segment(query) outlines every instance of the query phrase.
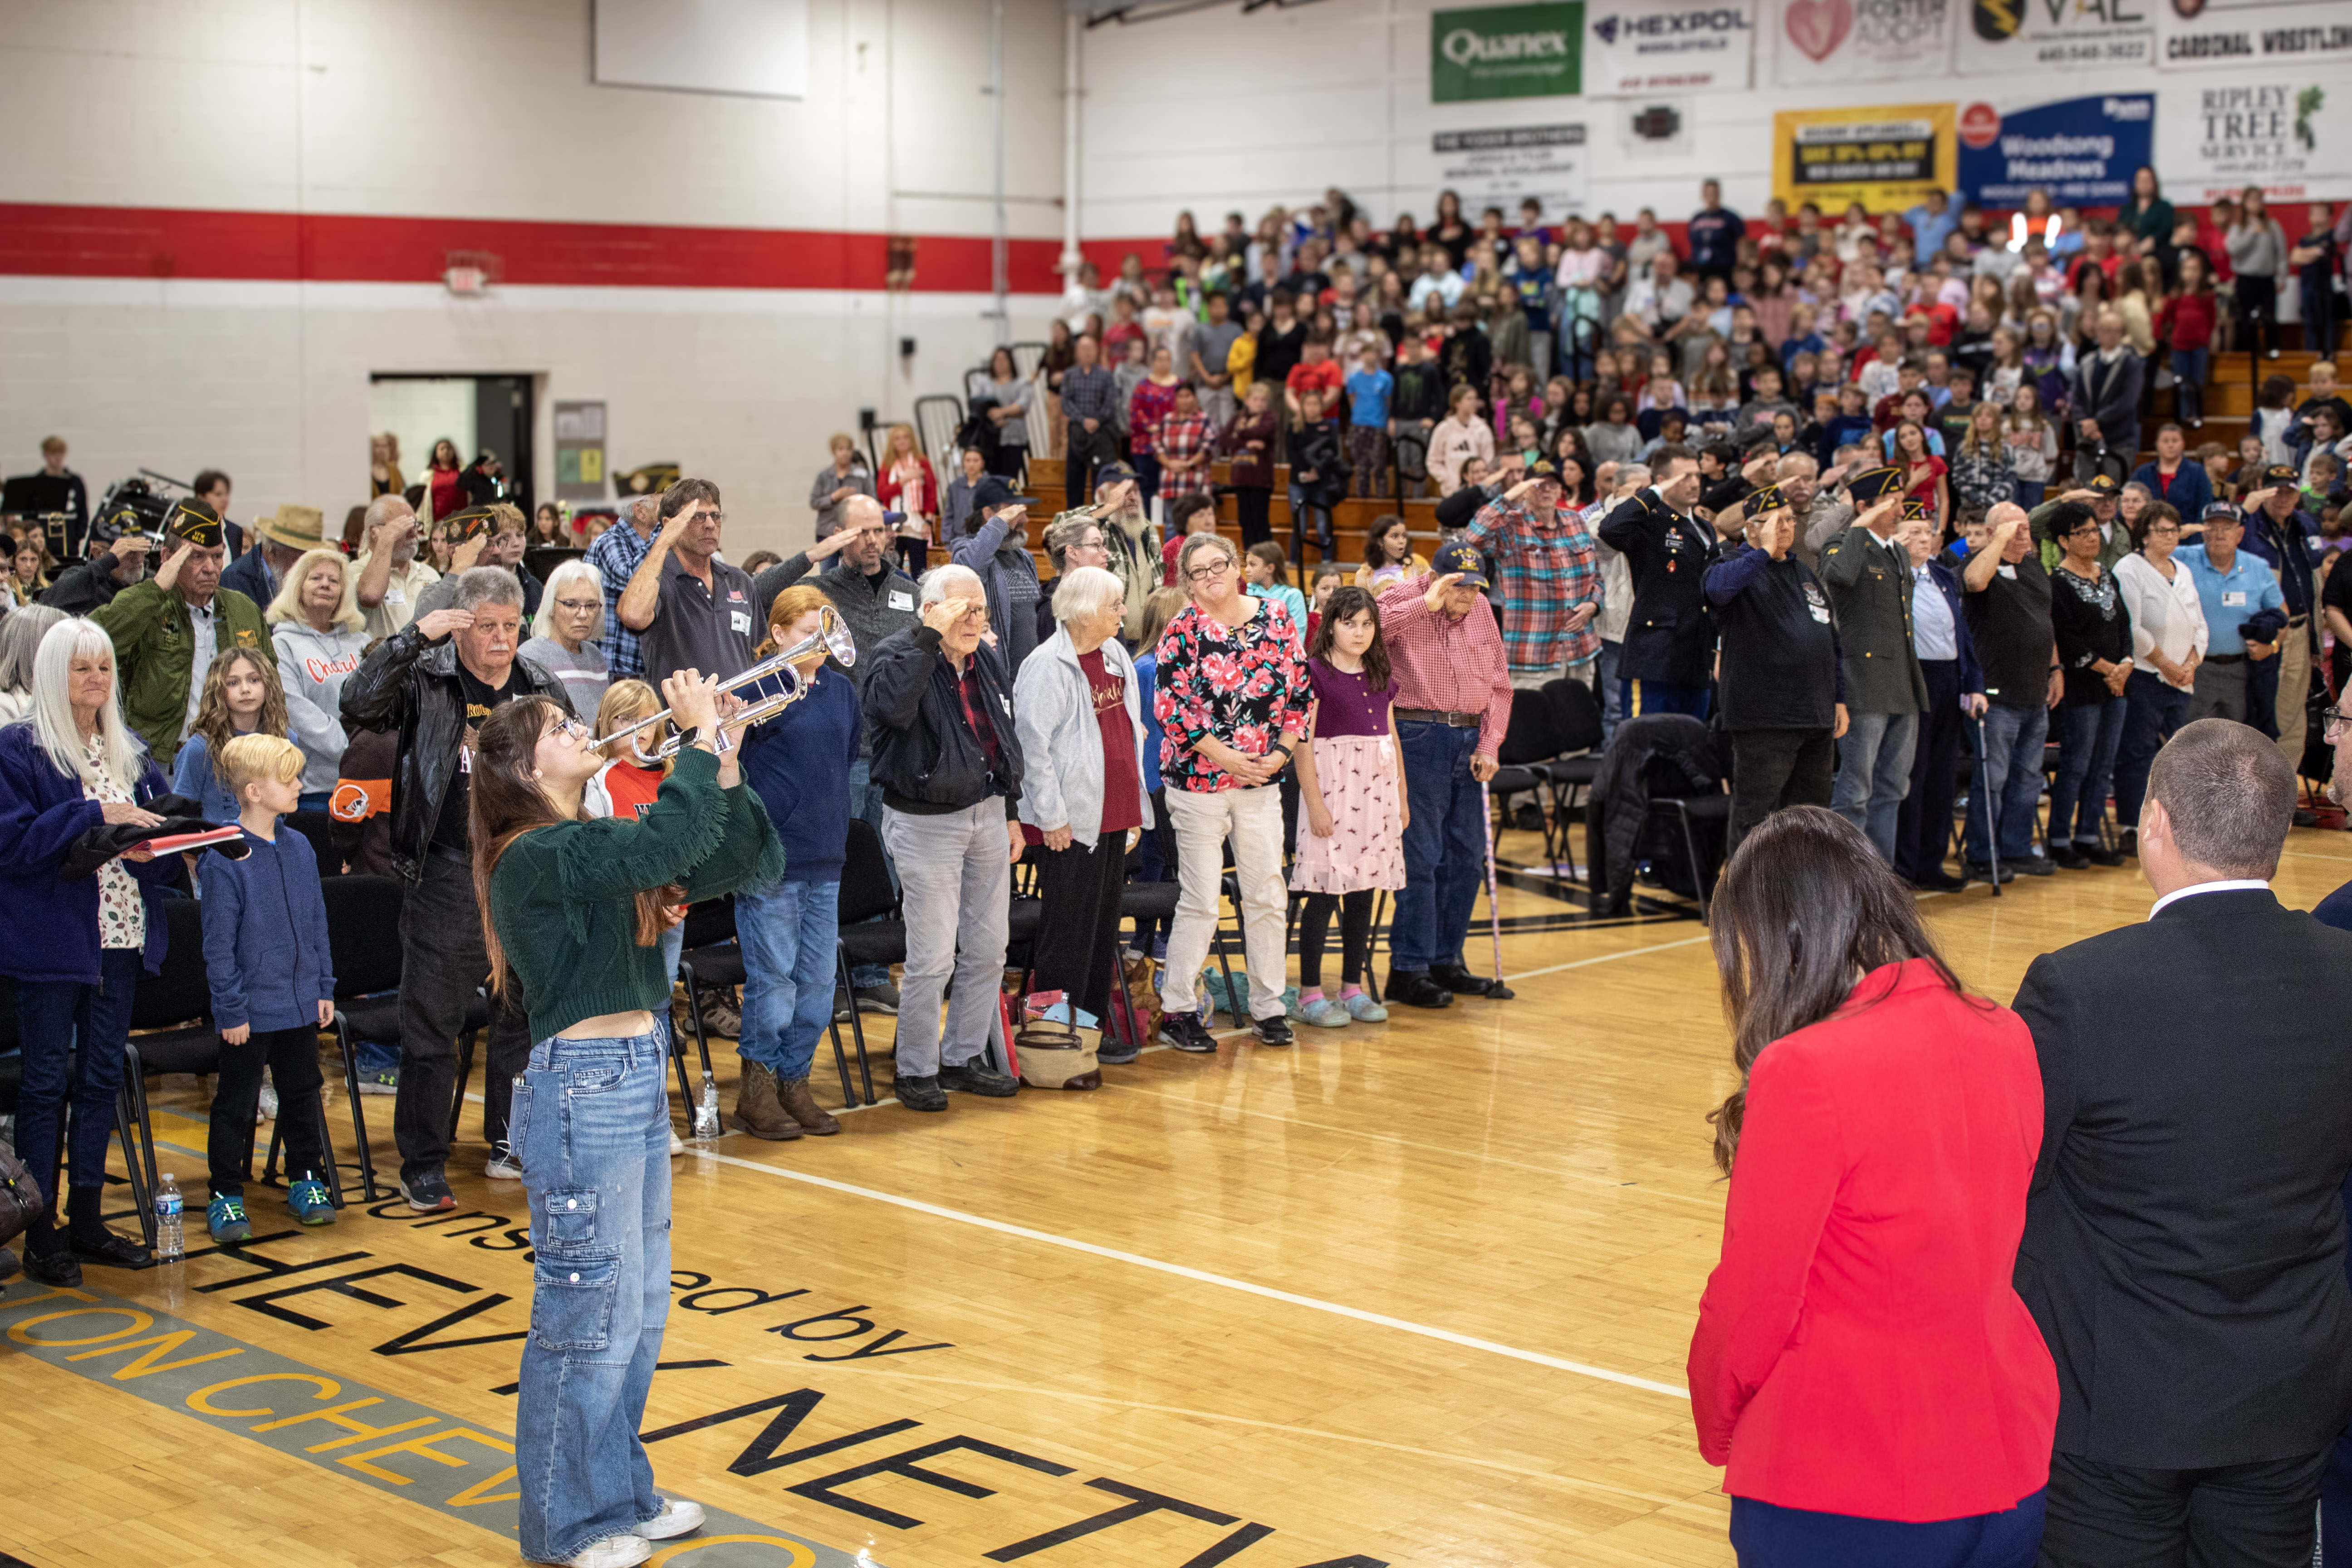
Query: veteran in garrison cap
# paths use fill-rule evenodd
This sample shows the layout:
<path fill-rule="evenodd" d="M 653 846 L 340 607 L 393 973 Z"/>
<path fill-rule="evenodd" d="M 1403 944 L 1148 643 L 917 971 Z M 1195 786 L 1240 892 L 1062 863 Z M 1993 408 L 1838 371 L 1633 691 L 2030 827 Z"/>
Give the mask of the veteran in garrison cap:
<path fill-rule="evenodd" d="M 1908 789 L 1920 718 L 1929 698 L 1912 638 L 1913 578 L 1907 549 L 1896 538 L 1909 508 L 1922 505 L 1903 496 L 1900 469 L 1885 468 L 1857 476 L 1854 488 L 1863 511 L 1822 553 L 1820 573 L 1836 616 L 1850 723 L 1838 743 L 1838 770 L 1832 808 L 1867 834 L 1885 860 L 1894 861 L 1898 811 Z"/>
<path fill-rule="evenodd" d="M 196 710 L 206 673 L 218 652 L 246 648 L 274 667 L 274 647 L 259 607 L 246 594 L 220 586 L 226 551 L 223 522 L 209 504 L 192 498 L 174 503 L 164 523 L 161 561 L 152 577 L 123 588 L 90 615 L 112 638 L 127 724 L 142 737 L 158 766 L 166 769 Z"/>

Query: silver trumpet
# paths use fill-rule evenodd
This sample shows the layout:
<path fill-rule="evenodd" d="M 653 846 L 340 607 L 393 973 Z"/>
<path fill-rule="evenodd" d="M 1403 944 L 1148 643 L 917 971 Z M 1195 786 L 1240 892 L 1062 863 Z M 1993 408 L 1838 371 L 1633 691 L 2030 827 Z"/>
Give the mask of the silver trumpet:
<path fill-rule="evenodd" d="M 754 726 L 779 714 L 810 692 L 814 675 L 803 676 L 793 665 L 812 653 L 822 651 L 844 666 L 855 664 L 856 654 L 853 638 L 836 611 L 829 605 L 819 608 L 816 632 L 792 647 L 779 651 L 721 683 L 722 693 L 772 678 L 781 683 L 782 690 L 751 702 L 721 721 L 718 743 L 721 751 L 730 747 L 725 731 Z M 675 756 L 686 744 L 683 734 L 669 736 L 649 753 L 633 738 L 646 729 L 670 720 L 670 710 L 666 709 L 590 743 L 591 749 L 599 749 L 628 738 L 635 762 L 647 767 Z"/>

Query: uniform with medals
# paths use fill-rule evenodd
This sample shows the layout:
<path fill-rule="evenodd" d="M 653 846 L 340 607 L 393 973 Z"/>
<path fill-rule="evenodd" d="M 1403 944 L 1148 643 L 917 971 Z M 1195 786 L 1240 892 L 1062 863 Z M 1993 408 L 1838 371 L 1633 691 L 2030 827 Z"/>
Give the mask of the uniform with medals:
<path fill-rule="evenodd" d="M 1706 606 L 1702 580 L 1717 547 L 1712 528 L 1674 510 L 1653 486 L 1620 504 L 1601 524 L 1600 538 L 1626 558 L 1635 590 L 1618 667 L 1628 690 L 1627 713 L 1683 713 L 1704 718 L 1708 712 L 1715 629 Z"/>

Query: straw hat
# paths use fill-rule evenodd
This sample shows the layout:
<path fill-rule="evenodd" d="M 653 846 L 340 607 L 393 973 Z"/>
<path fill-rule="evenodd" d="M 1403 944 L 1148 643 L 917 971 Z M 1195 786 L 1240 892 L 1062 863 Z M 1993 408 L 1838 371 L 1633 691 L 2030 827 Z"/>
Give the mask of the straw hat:
<path fill-rule="evenodd" d="M 322 513 L 317 508 L 287 503 L 278 507 L 273 514 L 257 520 L 255 529 L 261 537 L 281 547 L 299 551 L 320 548 L 325 544 Z"/>

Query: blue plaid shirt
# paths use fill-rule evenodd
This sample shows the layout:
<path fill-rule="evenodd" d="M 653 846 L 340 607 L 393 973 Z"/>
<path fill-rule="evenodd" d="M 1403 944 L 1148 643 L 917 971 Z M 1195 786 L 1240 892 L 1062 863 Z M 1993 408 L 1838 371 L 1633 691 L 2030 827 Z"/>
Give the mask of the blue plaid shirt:
<path fill-rule="evenodd" d="M 1093 418 L 1107 425 L 1113 422 L 1120 412 L 1116 378 L 1112 371 L 1097 366 L 1090 370 L 1075 367 L 1065 372 L 1061 396 L 1066 418 L 1074 426 L 1083 419 Z"/>
<path fill-rule="evenodd" d="M 646 672 L 638 634 L 623 624 L 618 613 L 619 600 L 629 580 L 650 550 L 652 541 L 641 538 L 625 518 L 606 530 L 588 549 L 583 559 L 601 574 L 605 608 L 603 650 L 613 679 L 645 678 Z"/>

